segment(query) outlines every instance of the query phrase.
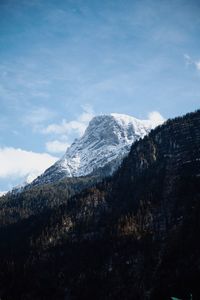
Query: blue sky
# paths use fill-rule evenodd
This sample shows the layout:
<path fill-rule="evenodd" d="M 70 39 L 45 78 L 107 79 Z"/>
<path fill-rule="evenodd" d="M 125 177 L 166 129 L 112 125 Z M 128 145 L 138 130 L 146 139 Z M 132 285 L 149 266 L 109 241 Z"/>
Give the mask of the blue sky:
<path fill-rule="evenodd" d="M 77 137 L 81 135 L 92 116 L 98 114 L 115 112 L 128 114 L 145 120 L 150 112 L 157 111 L 167 119 L 199 108 L 200 104 L 200 5 L 199 1 L 170 0 L 166 1 L 146 0 L 61 0 L 0 0 L 0 163 L 0 190 L 6 190 L 19 183 L 32 173 L 41 172 L 63 154 L 66 147 Z M 23 159 L 27 155 L 27 162 Z"/>

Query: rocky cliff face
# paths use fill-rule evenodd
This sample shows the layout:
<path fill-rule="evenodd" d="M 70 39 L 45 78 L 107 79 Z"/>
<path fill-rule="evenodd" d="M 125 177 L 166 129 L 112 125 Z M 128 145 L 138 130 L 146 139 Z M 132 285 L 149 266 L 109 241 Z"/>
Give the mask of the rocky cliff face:
<path fill-rule="evenodd" d="M 75 140 L 73 144 L 68 148 L 64 156 L 44 173 L 33 182 L 32 186 L 41 184 L 54 182 L 65 177 L 74 177 L 85 176 L 92 173 L 99 174 L 104 177 L 112 174 L 117 168 L 128 153 L 133 142 L 143 137 L 147 134 L 155 127 L 154 123 L 148 120 L 139 120 L 130 116 L 119 114 L 112 114 L 110 115 L 102 115 L 94 117 L 89 124 L 84 135 L 79 139 Z"/>
<path fill-rule="evenodd" d="M 11 220 L 6 222 L 11 226 L 0 226 L 0 253 L 1 259 L 0 288 L 0 295 L 2 299 L 15 299 L 16 294 L 25 299 L 83 299 L 168 300 L 173 296 L 185 300 L 189 300 L 192 293 L 193 300 L 200 299 L 200 289 L 199 285 L 200 277 L 200 244 L 199 240 L 200 224 L 200 111 L 179 118 L 167 121 L 163 126 L 158 127 L 143 139 L 135 142 L 131 148 L 130 154 L 126 157 L 118 171 L 111 178 L 92 186 L 78 194 L 66 195 L 65 179 L 59 187 L 55 186 L 48 191 L 48 186 L 35 188 L 9 199 L 5 198 L 1 213 L 1 218 L 4 210 Z M 34 203 L 40 196 L 41 205 L 51 197 L 57 204 L 37 213 L 33 209 Z M 13 214 L 8 214 L 10 208 Z M 20 222 L 18 217 L 20 213 Z"/>

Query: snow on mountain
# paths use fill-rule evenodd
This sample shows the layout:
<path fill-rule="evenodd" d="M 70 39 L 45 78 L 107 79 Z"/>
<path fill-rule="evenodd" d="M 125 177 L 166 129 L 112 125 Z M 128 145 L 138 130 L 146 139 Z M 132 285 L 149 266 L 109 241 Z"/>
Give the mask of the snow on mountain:
<path fill-rule="evenodd" d="M 133 142 L 143 137 L 147 134 L 155 127 L 155 123 L 150 120 L 140 120 L 131 116 L 113 113 L 109 115 L 102 115 L 94 117 L 90 122 L 84 134 L 80 139 L 76 139 L 72 145 L 67 150 L 64 156 L 52 166 L 46 170 L 43 174 L 33 181 L 32 185 L 35 185 L 52 182 L 60 179 L 64 177 L 73 177 L 84 176 L 93 173 L 97 173 L 104 169 L 104 176 L 109 175 L 113 173 L 119 165 L 124 157 L 127 155 Z"/>
<path fill-rule="evenodd" d="M 7 191 L 0 191 L 0 197 L 1 197 L 7 194 Z"/>

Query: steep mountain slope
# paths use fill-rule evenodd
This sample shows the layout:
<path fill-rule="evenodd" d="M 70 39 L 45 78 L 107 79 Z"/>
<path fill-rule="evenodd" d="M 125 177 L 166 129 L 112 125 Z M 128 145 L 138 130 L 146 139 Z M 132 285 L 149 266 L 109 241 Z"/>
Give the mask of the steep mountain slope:
<path fill-rule="evenodd" d="M 189 300 L 192 293 L 194 300 L 200 299 L 200 244 L 199 240 L 200 220 L 200 110 L 182 117 L 167 121 L 163 126 L 158 127 L 142 140 L 135 142 L 120 168 L 112 177 L 92 186 L 78 194 L 66 195 L 66 190 L 54 185 L 53 189 L 47 186 L 40 186 L 16 196 L 17 200 L 14 207 L 11 203 L 12 199 L 5 198 L 0 217 L 1 222 L 0 231 L 0 298 L 5 299 L 70 299 L 77 300 L 81 299 L 114 300 L 170 300 L 173 295 L 183 300 Z M 61 201 L 62 205 L 57 204 L 39 214 L 34 214 L 26 216 L 22 214 L 28 202 L 33 205 L 40 195 L 42 201 L 48 201 L 50 196 Z M 6 208 L 7 219 L 4 214 Z"/>
<path fill-rule="evenodd" d="M 102 115 L 94 117 L 91 121 L 85 133 L 81 138 L 76 140 L 67 150 L 65 154 L 61 159 L 48 169 L 32 183 L 32 186 L 40 184 L 53 182 L 65 177 L 75 177 L 84 176 L 92 173 L 95 174 L 100 174 L 104 176 L 111 175 L 117 168 L 123 159 L 128 153 L 133 142 L 145 136 L 151 129 L 155 127 L 154 123 L 148 120 L 139 120 L 130 116 L 119 114 L 112 114 L 110 115 Z"/>

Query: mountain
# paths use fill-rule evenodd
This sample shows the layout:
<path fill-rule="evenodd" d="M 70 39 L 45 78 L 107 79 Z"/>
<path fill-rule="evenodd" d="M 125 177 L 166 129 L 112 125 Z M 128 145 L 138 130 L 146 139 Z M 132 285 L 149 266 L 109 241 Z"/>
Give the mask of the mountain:
<path fill-rule="evenodd" d="M 85 182 L 86 178 L 65 178 L 56 183 L 33 187 L 29 190 L 16 195 L 5 195 L 0 203 L 0 296 L 1 300 L 20 299 L 57 299 L 80 300 L 84 299 L 111 300 L 169 300 L 174 297 L 184 300 L 200 300 L 200 243 L 199 239 L 200 221 L 200 110 L 169 121 L 154 129 L 142 139 L 135 142 L 119 168 L 113 175 L 99 183 L 94 183 L 83 190 L 70 193 L 69 179 L 78 187 L 81 179 Z M 45 203 L 49 204 L 42 211 L 40 207 Z M 92 177 L 88 176 L 88 184 Z"/>
<path fill-rule="evenodd" d="M 154 122 L 147 120 L 139 120 L 130 116 L 121 114 L 112 114 L 110 115 L 102 115 L 94 117 L 90 122 L 89 125 L 84 134 L 80 139 L 76 139 L 72 145 L 67 150 L 64 156 L 52 166 L 46 170 L 43 174 L 33 181 L 32 186 L 49 183 L 59 180 L 65 177 L 76 177 L 85 176 L 92 173 L 98 175 L 105 176 L 110 175 L 115 171 L 129 151 L 132 143 L 148 134 L 155 126 Z"/>

